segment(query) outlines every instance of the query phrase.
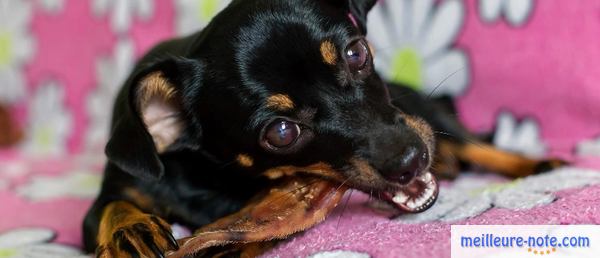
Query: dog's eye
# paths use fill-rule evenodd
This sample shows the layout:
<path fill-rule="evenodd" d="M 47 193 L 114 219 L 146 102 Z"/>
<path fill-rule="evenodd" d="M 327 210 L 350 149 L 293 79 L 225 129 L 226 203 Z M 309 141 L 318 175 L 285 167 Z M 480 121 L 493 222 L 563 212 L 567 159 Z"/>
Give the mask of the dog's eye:
<path fill-rule="evenodd" d="M 349 46 L 346 50 L 346 58 L 350 71 L 355 74 L 365 69 L 367 66 L 370 58 L 368 48 L 364 40 L 358 40 L 349 45 Z"/>
<path fill-rule="evenodd" d="M 276 148 L 284 148 L 294 143 L 300 134 L 300 127 L 295 123 L 289 121 L 283 120 L 276 120 L 268 126 L 263 137 L 265 142 L 269 145 Z"/>

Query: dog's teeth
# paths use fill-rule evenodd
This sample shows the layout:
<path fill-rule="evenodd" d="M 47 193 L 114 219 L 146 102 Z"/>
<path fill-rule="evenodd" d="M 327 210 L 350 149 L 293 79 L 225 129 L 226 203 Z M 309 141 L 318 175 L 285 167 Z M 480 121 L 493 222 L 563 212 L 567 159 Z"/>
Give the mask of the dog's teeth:
<path fill-rule="evenodd" d="M 416 202 L 414 201 L 416 200 L 413 200 L 409 201 L 407 204 L 406 202 L 407 207 L 411 209 L 415 209 L 417 206 Z"/>
<path fill-rule="evenodd" d="M 428 183 L 433 181 L 432 174 L 429 172 L 425 172 L 421 177 L 421 178 L 423 182 L 427 182 Z"/>
<path fill-rule="evenodd" d="M 433 195 L 434 191 L 434 188 L 428 188 L 430 187 L 426 188 L 424 196 L 427 198 L 429 198 Z"/>
<path fill-rule="evenodd" d="M 406 202 L 409 198 L 409 196 L 404 193 L 405 192 L 400 191 L 398 192 L 397 192 L 395 196 L 394 196 L 392 200 L 396 203 L 402 204 L 406 203 Z"/>

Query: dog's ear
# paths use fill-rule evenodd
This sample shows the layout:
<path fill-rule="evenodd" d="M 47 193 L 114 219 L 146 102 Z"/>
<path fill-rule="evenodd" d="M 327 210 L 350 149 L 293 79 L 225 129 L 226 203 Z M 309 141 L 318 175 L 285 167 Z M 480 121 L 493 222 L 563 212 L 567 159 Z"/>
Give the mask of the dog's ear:
<path fill-rule="evenodd" d="M 377 2 L 377 0 L 326 0 L 332 4 L 342 8 L 348 12 L 351 16 L 351 18 L 355 24 L 360 30 L 361 33 L 366 34 L 367 32 L 367 14 L 373 7 Z"/>
<path fill-rule="evenodd" d="M 159 157 L 160 154 L 185 148 L 199 148 L 200 129 L 190 125 L 192 119 L 186 111 L 189 105 L 186 101 L 190 91 L 196 92 L 201 83 L 202 66 L 199 61 L 187 59 L 168 59 L 156 63 L 135 73 L 129 80 L 117 100 L 110 138 L 105 150 L 109 161 L 127 173 L 145 179 L 159 179 L 164 173 L 164 167 Z"/>

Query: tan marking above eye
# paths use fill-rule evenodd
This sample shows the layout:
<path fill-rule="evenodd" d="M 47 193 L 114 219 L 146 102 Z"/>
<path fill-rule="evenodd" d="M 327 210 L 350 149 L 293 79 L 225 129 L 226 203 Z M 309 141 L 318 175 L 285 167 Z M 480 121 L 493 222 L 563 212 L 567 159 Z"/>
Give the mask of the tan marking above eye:
<path fill-rule="evenodd" d="M 249 167 L 253 166 L 254 162 L 253 158 L 246 154 L 239 154 L 236 159 L 239 164 L 244 167 Z"/>
<path fill-rule="evenodd" d="M 267 98 L 267 102 L 266 103 L 267 107 L 282 111 L 293 109 L 295 106 L 294 102 L 292 101 L 288 95 L 282 94 L 276 94 Z"/>
<path fill-rule="evenodd" d="M 337 54 L 337 50 L 334 44 L 329 40 L 326 40 L 321 43 L 320 47 L 320 51 L 324 62 L 329 65 L 335 65 L 337 62 L 338 55 Z"/>

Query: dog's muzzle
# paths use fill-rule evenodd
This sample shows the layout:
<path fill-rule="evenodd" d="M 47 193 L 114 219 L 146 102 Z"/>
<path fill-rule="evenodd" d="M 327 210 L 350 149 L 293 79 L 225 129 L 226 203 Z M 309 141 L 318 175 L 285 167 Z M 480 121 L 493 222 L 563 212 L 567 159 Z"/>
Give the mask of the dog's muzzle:
<path fill-rule="evenodd" d="M 422 148 L 410 148 L 404 152 L 396 171 L 385 173 L 384 177 L 390 181 L 402 185 L 397 189 L 383 193 L 384 198 L 403 211 L 412 213 L 421 212 L 431 207 L 437 198 L 439 190 L 438 182 L 433 174 L 428 170 L 429 160 L 429 154 L 425 146 Z"/>

